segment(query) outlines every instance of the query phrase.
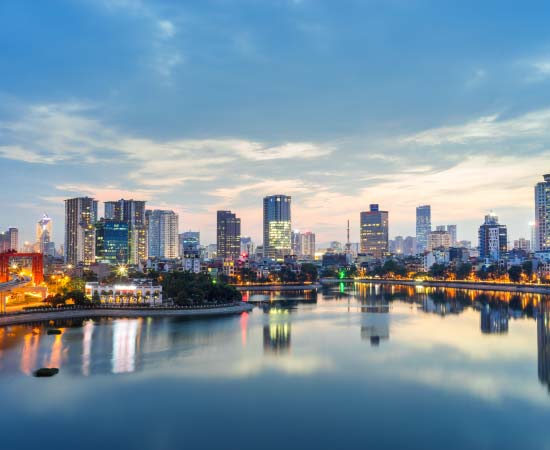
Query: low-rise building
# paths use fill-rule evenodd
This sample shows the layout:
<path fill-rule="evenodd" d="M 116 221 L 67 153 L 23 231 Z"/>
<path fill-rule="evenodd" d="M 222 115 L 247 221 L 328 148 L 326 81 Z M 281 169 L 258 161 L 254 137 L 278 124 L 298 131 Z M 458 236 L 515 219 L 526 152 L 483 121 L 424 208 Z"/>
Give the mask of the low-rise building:
<path fill-rule="evenodd" d="M 127 283 L 113 284 L 101 284 L 98 282 L 88 282 L 85 286 L 85 292 L 87 297 L 93 301 L 98 299 L 101 304 L 123 305 L 138 304 L 158 305 L 162 305 L 162 286 L 154 284 L 150 281 L 133 280 Z"/>

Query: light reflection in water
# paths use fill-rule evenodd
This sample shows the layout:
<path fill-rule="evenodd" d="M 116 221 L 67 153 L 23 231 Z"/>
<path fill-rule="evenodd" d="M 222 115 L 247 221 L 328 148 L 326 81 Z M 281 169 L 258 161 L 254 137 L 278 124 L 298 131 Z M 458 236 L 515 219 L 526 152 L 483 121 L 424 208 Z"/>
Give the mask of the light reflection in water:
<path fill-rule="evenodd" d="M 85 322 L 83 326 L 83 338 L 82 365 L 82 376 L 89 376 L 90 374 L 91 353 L 92 349 L 92 341 L 94 326 L 94 322 L 90 320 Z"/>
<path fill-rule="evenodd" d="M 121 319 L 115 321 L 113 325 L 113 342 L 112 365 L 112 373 L 121 373 L 134 372 L 136 367 L 136 349 L 138 345 L 138 335 L 141 330 L 141 319 Z"/>

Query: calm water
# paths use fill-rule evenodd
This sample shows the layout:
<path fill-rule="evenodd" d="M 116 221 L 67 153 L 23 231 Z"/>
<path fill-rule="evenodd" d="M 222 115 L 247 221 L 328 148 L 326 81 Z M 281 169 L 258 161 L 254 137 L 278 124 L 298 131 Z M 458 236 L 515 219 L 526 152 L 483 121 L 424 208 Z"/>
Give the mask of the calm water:
<path fill-rule="evenodd" d="M 262 307 L 241 316 L 193 320 L 159 319 L 110 319 L 56 323 L 64 328 L 62 336 L 46 336 L 45 327 L 19 326 L 0 328 L 0 416 L 2 449 L 42 448 L 115 449 L 345 449 L 349 448 L 488 449 L 550 449 L 550 299 L 536 295 L 516 297 L 496 293 L 482 294 L 409 288 L 342 285 L 315 293 L 247 294 L 249 301 L 263 301 Z M 32 378 L 32 370 L 44 366 L 60 367 L 60 373 L 52 379 Z"/>

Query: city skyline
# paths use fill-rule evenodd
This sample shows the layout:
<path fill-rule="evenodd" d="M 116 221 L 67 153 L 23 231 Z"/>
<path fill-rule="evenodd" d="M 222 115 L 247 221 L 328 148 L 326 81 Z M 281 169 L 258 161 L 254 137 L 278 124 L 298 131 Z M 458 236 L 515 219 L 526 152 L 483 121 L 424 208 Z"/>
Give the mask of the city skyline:
<path fill-rule="evenodd" d="M 355 215 L 372 203 L 384 205 L 392 213 L 391 236 L 414 235 L 414 207 L 431 203 L 434 223 L 457 223 L 462 238 L 474 241 L 479 220 L 492 209 L 509 228 L 511 237 L 529 237 L 528 222 L 534 220 L 532 187 L 550 158 L 547 142 L 550 135 L 550 61 L 544 35 L 544 16 L 529 13 L 539 8 L 525 6 L 520 11 L 466 1 L 452 7 L 428 1 L 421 4 L 394 2 L 381 9 L 368 2 L 336 3 L 303 1 L 221 3 L 208 1 L 187 4 L 159 1 L 87 1 L 75 2 L 7 2 L 3 6 L 0 34 L 17 55 L 15 59 L 7 48 L 0 62 L 4 80 L 0 89 L 0 155 L 5 184 L 15 191 L 3 200 L 0 227 L 19 226 L 23 240 L 32 240 L 35 222 L 45 211 L 54 220 L 54 242 L 62 242 L 63 199 L 87 195 L 102 201 L 130 198 L 145 200 L 152 209 L 172 209 L 179 215 L 182 229 L 201 230 L 204 242 L 215 242 L 215 210 L 237 210 L 243 222 L 243 233 L 261 241 L 262 218 L 255 206 L 273 192 L 284 192 L 294 198 L 293 227 L 315 230 L 318 243 L 345 239 L 345 223 L 351 218 L 352 236 L 359 236 Z M 50 61 L 71 60 L 70 69 Z M 523 19 L 533 24 L 515 33 Z M 42 27 L 40 17 L 52 21 L 52 26 Z M 429 30 L 438 22 L 438 40 Z M 482 24 L 492 22 L 491 34 Z M 60 28 L 54 23 L 69 17 Z M 367 27 L 359 18 L 370 17 Z"/>

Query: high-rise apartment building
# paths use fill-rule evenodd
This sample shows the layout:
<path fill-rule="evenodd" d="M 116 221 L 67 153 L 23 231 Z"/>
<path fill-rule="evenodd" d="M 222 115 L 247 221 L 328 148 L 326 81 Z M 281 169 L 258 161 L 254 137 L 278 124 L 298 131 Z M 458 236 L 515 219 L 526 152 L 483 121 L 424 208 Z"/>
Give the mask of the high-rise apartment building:
<path fill-rule="evenodd" d="M 447 227 L 446 231 L 449 233 L 450 237 L 450 243 L 451 247 L 455 247 L 457 244 L 457 225 L 447 225 Z"/>
<path fill-rule="evenodd" d="M 178 258 L 178 216 L 173 210 L 147 210 L 145 215 L 146 217 L 148 244 L 148 256 L 159 258 Z"/>
<path fill-rule="evenodd" d="M 96 223 L 96 261 L 112 263 L 127 264 L 129 259 L 129 228 L 128 223 L 120 221 L 106 219 L 102 219 Z"/>
<path fill-rule="evenodd" d="M 415 255 L 417 251 L 416 238 L 411 236 L 407 236 L 404 240 L 403 247 L 403 251 L 404 255 L 410 256 L 411 255 Z"/>
<path fill-rule="evenodd" d="M 178 237 L 179 241 L 179 253 L 181 257 L 186 253 L 192 252 L 197 253 L 200 251 L 200 232 L 196 231 L 188 231 L 186 232 L 180 233 Z"/>
<path fill-rule="evenodd" d="M 535 251 L 550 251 L 550 174 L 544 174 L 544 182 L 539 182 L 535 187 L 535 238 L 534 247 Z"/>
<path fill-rule="evenodd" d="M 491 261 L 498 261 L 507 251 L 507 229 L 506 225 L 499 224 L 498 218 L 495 214 L 490 214 L 485 217 L 485 222 L 479 228 L 479 257 Z"/>
<path fill-rule="evenodd" d="M 284 195 L 274 195 L 263 198 L 263 234 L 264 244 L 263 242 L 264 257 L 279 260 L 283 260 L 285 256 L 291 254 L 292 249 L 291 236 L 291 197 Z"/>
<path fill-rule="evenodd" d="M 36 229 L 36 251 L 45 255 L 52 256 L 55 251 L 52 244 L 51 240 L 52 232 L 52 219 L 45 213 L 42 218 L 37 222 Z"/>
<path fill-rule="evenodd" d="M 360 212 L 360 241 L 362 253 L 371 254 L 377 258 L 381 258 L 385 256 L 389 253 L 389 215 L 387 211 L 379 211 L 379 204 L 371 204 L 369 211 Z"/>
<path fill-rule="evenodd" d="M 428 236 L 431 231 L 431 205 L 421 205 L 416 208 L 416 237 L 417 253 L 423 253 L 427 249 L 428 245 Z"/>
<path fill-rule="evenodd" d="M 241 253 L 243 253 L 247 255 L 252 258 L 255 256 L 255 247 L 254 242 L 253 242 L 251 237 L 247 236 L 241 236 Z"/>
<path fill-rule="evenodd" d="M 117 201 L 111 201 L 105 202 L 105 219 L 126 223 L 128 226 L 128 261 L 130 264 L 137 265 L 142 261 L 147 260 L 148 252 L 147 227 L 145 221 L 145 201 L 141 201 L 121 199 Z"/>
<path fill-rule="evenodd" d="M 300 257 L 305 257 L 309 258 L 314 259 L 315 255 L 316 246 L 315 241 L 315 233 L 309 232 L 311 231 L 301 232 L 296 230 L 292 232 L 292 253 Z"/>
<path fill-rule="evenodd" d="M 97 222 L 98 202 L 92 198 L 88 197 L 79 197 L 65 200 L 65 242 L 64 247 L 65 259 L 65 263 L 75 265 L 82 263 L 87 266 L 95 261 L 95 223 Z"/>
<path fill-rule="evenodd" d="M 241 219 L 236 217 L 236 214 L 225 210 L 217 211 L 217 257 L 225 259 L 238 259 L 240 254 L 241 244 Z"/>
<path fill-rule="evenodd" d="M 521 237 L 517 240 L 514 240 L 514 249 L 521 250 L 527 253 L 531 252 L 531 244 L 530 240 Z"/>
<path fill-rule="evenodd" d="M 430 251 L 441 248 L 448 249 L 451 245 L 451 237 L 450 233 L 443 228 L 438 227 L 435 231 L 430 232 L 428 236 L 428 243 L 427 250 Z"/>
<path fill-rule="evenodd" d="M 14 227 L 11 227 L 5 232 L 0 233 L 0 254 L 7 251 L 12 250 L 19 251 L 18 244 L 18 229 Z"/>

